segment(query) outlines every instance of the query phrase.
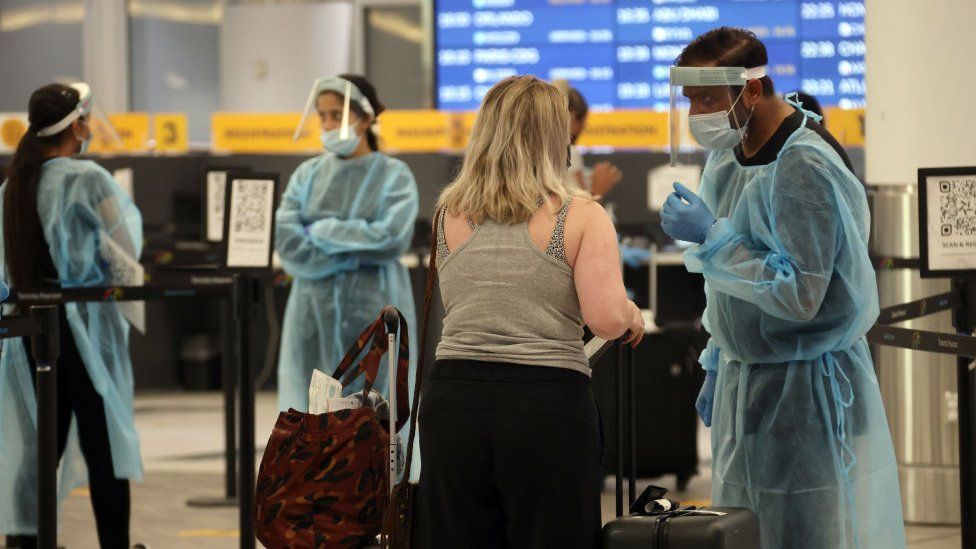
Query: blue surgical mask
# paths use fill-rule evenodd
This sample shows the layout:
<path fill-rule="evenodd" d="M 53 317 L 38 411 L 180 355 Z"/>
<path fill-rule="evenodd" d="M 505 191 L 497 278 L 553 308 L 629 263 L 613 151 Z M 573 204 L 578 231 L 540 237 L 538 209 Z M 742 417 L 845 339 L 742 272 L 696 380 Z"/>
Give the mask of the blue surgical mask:
<path fill-rule="evenodd" d="M 696 140 L 705 148 L 711 150 L 732 149 L 742 141 L 747 132 L 748 124 L 751 119 L 752 111 L 744 123 L 738 129 L 731 126 L 730 113 L 741 96 L 742 92 L 729 110 L 724 110 L 713 113 L 692 115 L 688 116 L 689 130 Z"/>
<path fill-rule="evenodd" d="M 341 128 L 337 128 L 332 130 L 323 130 L 321 134 L 321 140 L 325 149 L 341 157 L 347 157 L 353 154 L 359 146 L 361 138 L 350 128 L 348 138 L 344 139 L 340 138 Z"/>

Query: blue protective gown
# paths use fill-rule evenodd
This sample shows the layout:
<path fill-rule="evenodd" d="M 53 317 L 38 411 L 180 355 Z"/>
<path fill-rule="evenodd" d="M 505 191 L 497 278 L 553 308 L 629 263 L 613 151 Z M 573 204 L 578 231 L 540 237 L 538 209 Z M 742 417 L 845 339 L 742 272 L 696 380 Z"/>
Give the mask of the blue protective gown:
<path fill-rule="evenodd" d="M 109 235 L 136 259 L 142 249 L 142 224 L 140 212 L 107 171 L 91 161 L 60 157 L 43 163 L 38 188 L 38 211 L 51 257 L 63 287 L 108 285 L 110 281 L 99 252 L 99 240 Z M 114 303 L 67 303 L 65 308 L 68 324 L 93 385 L 104 403 L 111 452 L 116 478 L 141 481 L 143 472 L 133 414 L 133 378 L 128 346 L 129 325 Z M 21 338 L 3 340 L 0 356 L 0 533 L 27 534 L 36 532 L 36 403 L 28 359 Z M 60 470 L 60 497 L 87 481 L 84 463 L 78 444 L 76 428 L 72 425 Z M 4 247 L 0 245 L 0 263 L 5 271 Z"/>
<path fill-rule="evenodd" d="M 704 243 L 685 252 L 687 269 L 705 276 L 707 300 L 704 323 L 712 337 L 700 360 L 706 370 L 717 370 L 712 429 L 714 505 L 750 507 L 760 515 L 763 549 L 905 548 L 896 461 L 871 356 L 864 335 L 879 315 L 875 274 L 868 255 L 869 211 L 862 185 L 844 165 L 840 157 L 805 121 L 788 139 L 773 163 L 759 166 L 741 166 L 732 149 L 711 152 L 701 179 L 701 196 L 717 218 Z"/>
<path fill-rule="evenodd" d="M 378 152 L 354 159 L 342 159 L 329 152 L 300 164 L 292 176 L 276 214 L 276 249 L 287 273 L 294 277 L 285 314 L 278 372 L 279 409 L 307 410 L 308 389 L 314 368 L 331 375 L 360 333 L 374 321 L 384 306 L 393 304 L 406 316 L 410 330 L 411 387 L 418 349 L 413 294 L 407 269 L 399 261 L 411 244 L 418 207 L 418 192 L 413 175 L 403 162 Z M 384 357 L 374 389 L 387 396 L 387 361 Z M 348 390 L 363 385 L 359 381 Z"/>

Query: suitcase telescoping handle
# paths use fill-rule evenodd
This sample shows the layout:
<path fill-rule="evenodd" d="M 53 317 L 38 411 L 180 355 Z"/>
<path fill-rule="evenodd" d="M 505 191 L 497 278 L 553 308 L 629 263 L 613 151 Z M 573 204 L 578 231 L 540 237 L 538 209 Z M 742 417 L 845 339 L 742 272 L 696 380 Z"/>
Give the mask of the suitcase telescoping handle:
<path fill-rule="evenodd" d="M 599 360 L 613 345 L 614 341 L 606 340 L 595 335 L 584 347 L 584 351 L 588 359 L 589 366 L 592 369 Z"/>
<path fill-rule="evenodd" d="M 397 349 L 396 342 L 397 330 L 399 326 L 399 317 L 394 309 L 388 308 L 384 310 L 383 317 L 387 332 L 388 364 L 389 369 L 388 380 L 389 408 L 388 418 L 389 422 L 389 453 L 388 457 L 389 465 L 389 477 L 388 490 L 390 495 L 397 480 L 397 434 L 396 430 L 397 416 L 397 393 L 396 389 L 397 357 L 393 349 Z"/>
<path fill-rule="evenodd" d="M 628 481 L 628 501 L 633 502 L 636 498 L 636 418 L 633 350 L 630 346 L 622 343 L 628 338 L 626 334 L 622 339 L 615 341 L 606 340 L 595 336 L 586 344 L 584 348 L 591 370 L 608 350 L 617 345 L 617 367 L 615 372 L 616 392 L 615 404 L 616 428 L 615 433 L 616 455 L 615 479 L 616 505 L 616 516 L 620 517 L 625 513 L 623 486 L 625 439 L 624 435 L 625 411 L 628 418 L 628 426 L 627 449 L 629 454 Z M 625 392 L 627 397 L 625 410 Z"/>

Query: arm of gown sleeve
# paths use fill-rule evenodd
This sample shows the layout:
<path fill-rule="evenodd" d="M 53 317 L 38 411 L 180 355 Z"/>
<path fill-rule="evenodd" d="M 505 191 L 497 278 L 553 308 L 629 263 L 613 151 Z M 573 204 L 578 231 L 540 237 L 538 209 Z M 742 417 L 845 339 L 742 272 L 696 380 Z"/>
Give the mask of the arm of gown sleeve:
<path fill-rule="evenodd" d="M 142 223 L 141 214 L 135 205 L 127 196 L 111 195 L 101 200 L 98 206 L 99 215 L 105 232 L 133 258 L 138 260 L 141 254 L 143 241 Z"/>
<path fill-rule="evenodd" d="M 282 197 L 281 202 L 276 212 L 275 233 L 275 248 L 286 271 L 293 276 L 308 279 L 321 279 L 341 271 L 357 268 L 355 258 L 331 254 L 318 247 L 306 232 L 301 216 L 302 207 L 310 182 L 300 168 L 292 177 Z"/>
<path fill-rule="evenodd" d="M 389 174 L 390 181 L 385 185 L 385 195 L 381 202 L 381 208 L 375 220 L 326 218 L 317 221 L 309 228 L 311 237 L 319 248 L 330 253 L 361 253 L 370 259 L 397 260 L 409 247 L 418 210 L 418 191 L 412 174 L 404 165 Z"/>
<path fill-rule="evenodd" d="M 75 180 L 65 185 L 63 197 L 65 204 L 53 232 L 57 237 L 56 245 L 60 247 L 57 268 L 62 278 L 61 283 L 68 286 L 90 286 L 108 283 L 99 248 L 99 235 L 102 230 L 108 234 L 137 260 L 142 248 L 142 228 L 141 215 L 136 207 L 105 171 L 92 170 L 80 173 Z"/>
<path fill-rule="evenodd" d="M 705 243 L 686 252 L 685 259 L 689 271 L 702 273 L 711 288 L 754 304 L 767 314 L 789 321 L 810 321 L 819 311 L 832 275 L 837 246 L 839 216 L 836 211 L 832 185 L 825 169 L 815 162 L 796 155 L 781 159 L 771 197 L 763 196 L 762 200 L 769 206 L 755 204 L 754 208 L 768 207 L 769 230 L 762 229 L 750 235 L 739 234 L 728 218 L 719 219 L 708 233 Z"/>

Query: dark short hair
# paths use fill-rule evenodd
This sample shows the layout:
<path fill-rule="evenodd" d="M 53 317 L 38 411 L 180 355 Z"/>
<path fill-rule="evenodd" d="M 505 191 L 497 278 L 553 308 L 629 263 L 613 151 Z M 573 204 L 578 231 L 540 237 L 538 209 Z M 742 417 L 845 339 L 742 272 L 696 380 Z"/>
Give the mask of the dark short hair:
<path fill-rule="evenodd" d="M 753 32 L 745 29 L 732 27 L 719 27 L 702 34 L 689 43 L 675 61 L 676 66 L 693 66 L 706 63 L 713 63 L 717 66 L 726 66 L 752 68 L 768 65 L 768 58 L 766 48 Z M 770 96 L 775 93 L 773 82 L 768 75 L 760 79 L 763 87 L 763 95 Z"/>
<path fill-rule="evenodd" d="M 588 112 L 588 104 L 583 96 L 576 88 L 569 87 L 567 93 L 569 104 L 569 109 L 573 115 L 578 120 L 586 119 Z"/>

